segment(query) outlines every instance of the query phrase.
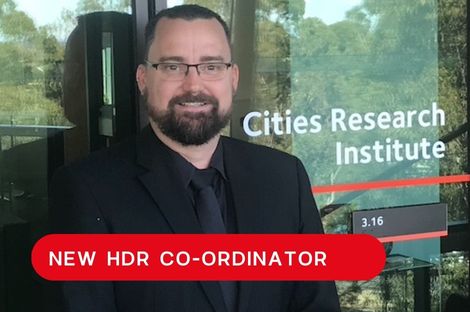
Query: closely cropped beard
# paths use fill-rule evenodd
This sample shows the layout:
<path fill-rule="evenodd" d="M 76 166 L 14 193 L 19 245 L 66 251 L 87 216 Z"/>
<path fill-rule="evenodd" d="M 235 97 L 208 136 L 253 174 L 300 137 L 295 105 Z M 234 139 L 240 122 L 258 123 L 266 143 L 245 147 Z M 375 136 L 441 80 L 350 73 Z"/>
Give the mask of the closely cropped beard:
<path fill-rule="evenodd" d="M 166 110 L 160 110 L 152 109 L 149 104 L 149 115 L 158 126 L 163 134 L 185 146 L 192 145 L 200 145 L 204 144 L 221 132 L 221 131 L 229 122 L 231 115 L 231 109 L 223 114 L 219 114 L 219 101 L 214 97 L 202 94 L 195 95 L 189 94 L 183 94 L 185 95 L 173 97 L 170 101 Z M 208 103 L 205 105 L 212 105 L 212 109 L 208 112 L 191 113 L 191 112 L 178 113 L 175 108 L 177 104 L 185 102 L 199 102 Z"/>

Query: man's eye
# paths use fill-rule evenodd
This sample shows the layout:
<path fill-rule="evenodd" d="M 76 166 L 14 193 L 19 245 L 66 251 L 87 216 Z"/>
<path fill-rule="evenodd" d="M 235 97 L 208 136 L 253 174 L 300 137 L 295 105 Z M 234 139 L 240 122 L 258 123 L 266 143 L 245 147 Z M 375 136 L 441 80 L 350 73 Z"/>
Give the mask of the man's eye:
<path fill-rule="evenodd" d="M 168 71 L 179 71 L 179 66 L 176 64 L 163 64 L 163 70 Z"/>
<path fill-rule="evenodd" d="M 207 64 L 204 66 L 204 70 L 208 72 L 213 72 L 220 71 L 221 69 L 221 64 Z"/>

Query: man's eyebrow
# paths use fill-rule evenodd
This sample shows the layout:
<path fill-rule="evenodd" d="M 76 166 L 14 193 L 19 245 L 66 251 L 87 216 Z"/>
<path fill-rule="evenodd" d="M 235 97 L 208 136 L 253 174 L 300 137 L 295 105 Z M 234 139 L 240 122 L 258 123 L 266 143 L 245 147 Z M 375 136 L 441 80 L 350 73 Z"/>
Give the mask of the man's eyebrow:
<path fill-rule="evenodd" d="M 184 61 L 183 57 L 177 56 L 170 56 L 166 57 L 160 57 L 158 60 L 159 63 L 170 62 L 178 62 L 180 63 Z"/>
<path fill-rule="evenodd" d="M 160 57 L 158 60 L 159 63 L 170 62 L 175 62 L 182 63 L 184 62 L 184 58 L 180 56 L 162 56 L 164 57 Z M 226 60 L 221 56 L 203 56 L 200 58 L 200 62 L 226 62 Z"/>
<path fill-rule="evenodd" d="M 226 62 L 224 58 L 221 56 L 204 56 L 200 58 L 200 62 L 216 62 L 214 61 L 221 62 Z"/>

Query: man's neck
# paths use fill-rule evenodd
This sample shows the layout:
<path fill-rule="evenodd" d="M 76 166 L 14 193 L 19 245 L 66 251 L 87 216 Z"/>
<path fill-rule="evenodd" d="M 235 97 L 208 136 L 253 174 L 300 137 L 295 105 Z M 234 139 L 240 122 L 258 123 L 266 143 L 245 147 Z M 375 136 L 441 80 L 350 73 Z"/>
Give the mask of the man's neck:
<path fill-rule="evenodd" d="M 179 154 L 198 169 L 205 169 L 209 167 L 210 161 L 215 150 L 217 146 L 220 135 L 217 135 L 206 143 L 201 145 L 183 145 L 178 142 L 173 140 L 161 132 L 158 126 L 152 121 L 150 122 L 152 129 L 158 138 L 167 146 L 171 149 Z"/>

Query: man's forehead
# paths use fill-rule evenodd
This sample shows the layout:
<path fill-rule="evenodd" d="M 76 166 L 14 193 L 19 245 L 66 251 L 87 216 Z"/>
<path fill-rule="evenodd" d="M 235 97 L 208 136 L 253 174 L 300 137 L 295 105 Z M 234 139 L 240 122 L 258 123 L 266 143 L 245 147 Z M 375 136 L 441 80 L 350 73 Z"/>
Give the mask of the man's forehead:
<path fill-rule="evenodd" d="M 188 20 L 181 18 L 173 18 L 163 17 L 157 23 L 154 30 L 156 38 L 174 30 L 184 27 L 188 27 L 196 30 L 201 29 L 215 33 L 222 34 L 226 39 L 226 35 L 223 27 L 217 19 L 213 18 L 197 18 Z"/>
<path fill-rule="evenodd" d="M 191 47 L 187 46 L 193 44 L 203 48 L 209 57 L 218 57 L 223 58 L 230 57 L 230 47 L 222 25 L 214 18 L 206 19 L 197 18 L 190 20 L 179 18 L 172 19 L 164 17 L 157 24 L 155 30 L 155 36 L 152 44 L 150 50 L 154 52 L 161 58 L 177 56 L 181 53 L 185 54 Z"/>

